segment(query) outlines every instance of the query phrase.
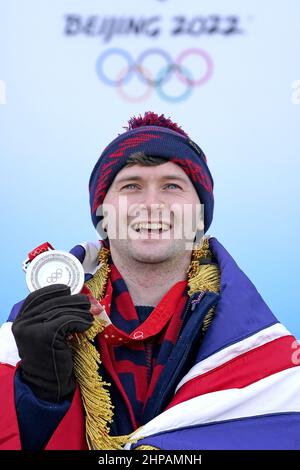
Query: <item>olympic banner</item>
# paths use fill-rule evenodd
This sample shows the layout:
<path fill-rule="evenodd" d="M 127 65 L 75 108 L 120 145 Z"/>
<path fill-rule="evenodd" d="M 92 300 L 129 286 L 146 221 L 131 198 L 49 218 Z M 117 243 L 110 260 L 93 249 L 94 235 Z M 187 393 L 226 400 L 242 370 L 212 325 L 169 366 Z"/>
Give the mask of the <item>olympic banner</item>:
<path fill-rule="evenodd" d="M 80 242 L 98 240 L 90 218 L 87 187 L 90 173 L 100 153 L 111 140 L 123 131 L 130 116 L 152 110 L 176 121 L 205 152 L 214 181 L 215 206 L 214 221 L 208 233 L 216 236 L 235 258 L 257 287 L 274 312 L 289 329 L 300 336 L 300 324 L 297 301 L 299 251 L 298 247 L 300 187 L 298 183 L 300 143 L 299 131 L 300 107 L 299 23 L 300 5 L 296 0 L 279 1 L 191 0 L 185 3 L 179 0 L 158 0 L 138 1 L 54 0 L 50 2 L 11 0 L 0 0 L 0 111 L 2 286 L 0 301 L 0 323 L 6 319 L 13 304 L 28 294 L 21 262 L 33 248 L 48 241 L 58 250 L 67 250 Z"/>

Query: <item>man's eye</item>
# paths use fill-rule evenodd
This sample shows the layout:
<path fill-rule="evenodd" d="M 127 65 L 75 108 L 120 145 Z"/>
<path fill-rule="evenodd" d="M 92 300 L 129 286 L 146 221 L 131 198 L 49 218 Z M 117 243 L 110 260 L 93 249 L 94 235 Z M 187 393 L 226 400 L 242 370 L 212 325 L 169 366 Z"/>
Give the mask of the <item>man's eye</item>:
<path fill-rule="evenodd" d="M 128 184 L 122 187 L 121 189 L 134 189 L 138 186 L 135 184 L 131 183 L 129 184 Z"/>
<path fill-rule="evenodd" d="M 172 187 L 176 189 L 179 188 L 180 189 L 182 188 L 178 185 L 174 183 L 170 183 L 166 185 L 168 188 Z"/>

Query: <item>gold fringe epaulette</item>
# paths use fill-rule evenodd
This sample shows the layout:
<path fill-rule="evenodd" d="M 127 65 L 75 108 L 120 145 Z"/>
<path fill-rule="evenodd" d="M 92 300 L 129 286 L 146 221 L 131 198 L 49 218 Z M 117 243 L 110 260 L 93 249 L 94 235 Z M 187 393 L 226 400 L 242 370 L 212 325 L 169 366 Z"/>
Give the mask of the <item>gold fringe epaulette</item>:
<path fill-rule="evenodd" d="M 192 259 L 188 272 L 188 277 L 189 295 L 191 296 L 196 292 L 204 292 L 208 291 L 216 293 L 220 293 L 220 271 L 217 264 L 207 263 L 207 261 L 211 261 L 212 257 L 212 254 L 209 248 L 209 243 L 208 238 L 204 238 L 201 246 L 193 250 Z M 215 311 L 215 307 L 212 307 L 205 316 L 202 328 L 202 335 L 207 330 L 214 316 Z M 206 260 L 204 264 L 202 260 Z"/>

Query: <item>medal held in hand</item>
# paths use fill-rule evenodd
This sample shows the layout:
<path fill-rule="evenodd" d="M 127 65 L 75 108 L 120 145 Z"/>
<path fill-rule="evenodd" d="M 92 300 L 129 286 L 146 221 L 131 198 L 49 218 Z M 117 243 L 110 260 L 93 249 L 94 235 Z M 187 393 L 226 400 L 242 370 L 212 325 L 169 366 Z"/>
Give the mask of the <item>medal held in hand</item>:
<path fill-rule="evenodd" d="M 84 284 L 84 271 L 82 265 L 75 256 L 67 252 L 53 249 L 53 248 L 47 241 L 28 254 L 28 258 L 23 263 L 23 269 L 26 273 L 26 282 L 29 289 L 32 292 L 38 289 L 54 284 L 64 284 L 69 286 L 72 294 L 76 294 L 80 292 Z"/>

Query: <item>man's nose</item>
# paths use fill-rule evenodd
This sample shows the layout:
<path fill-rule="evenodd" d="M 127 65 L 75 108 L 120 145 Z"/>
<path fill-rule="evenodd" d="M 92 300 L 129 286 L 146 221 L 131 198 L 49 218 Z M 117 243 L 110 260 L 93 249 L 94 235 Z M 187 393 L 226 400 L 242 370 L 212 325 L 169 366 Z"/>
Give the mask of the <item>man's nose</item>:
<path fill-rule="evenodd" d="M 156 206 L 161 204 L 165 201 L 163 201 L 159 191 L 154 187 L 150 187 L 144 192 L 143 197 L 143 202 L 147 208 L 151 208 L 151 206 Z"/>
<path fill-rule="evenodd" d="M 169 204 L 165 201 L 163 196 L 160 192 L 156 187 L 149 187 L 139 194 L 137 196 L 134 203 L 131 204 L 128 210 L 128 215 L 134 217 L 138 215 L 141 219 L 156 217 L 163 217 L 167 218 L 169 215 Z"/>

